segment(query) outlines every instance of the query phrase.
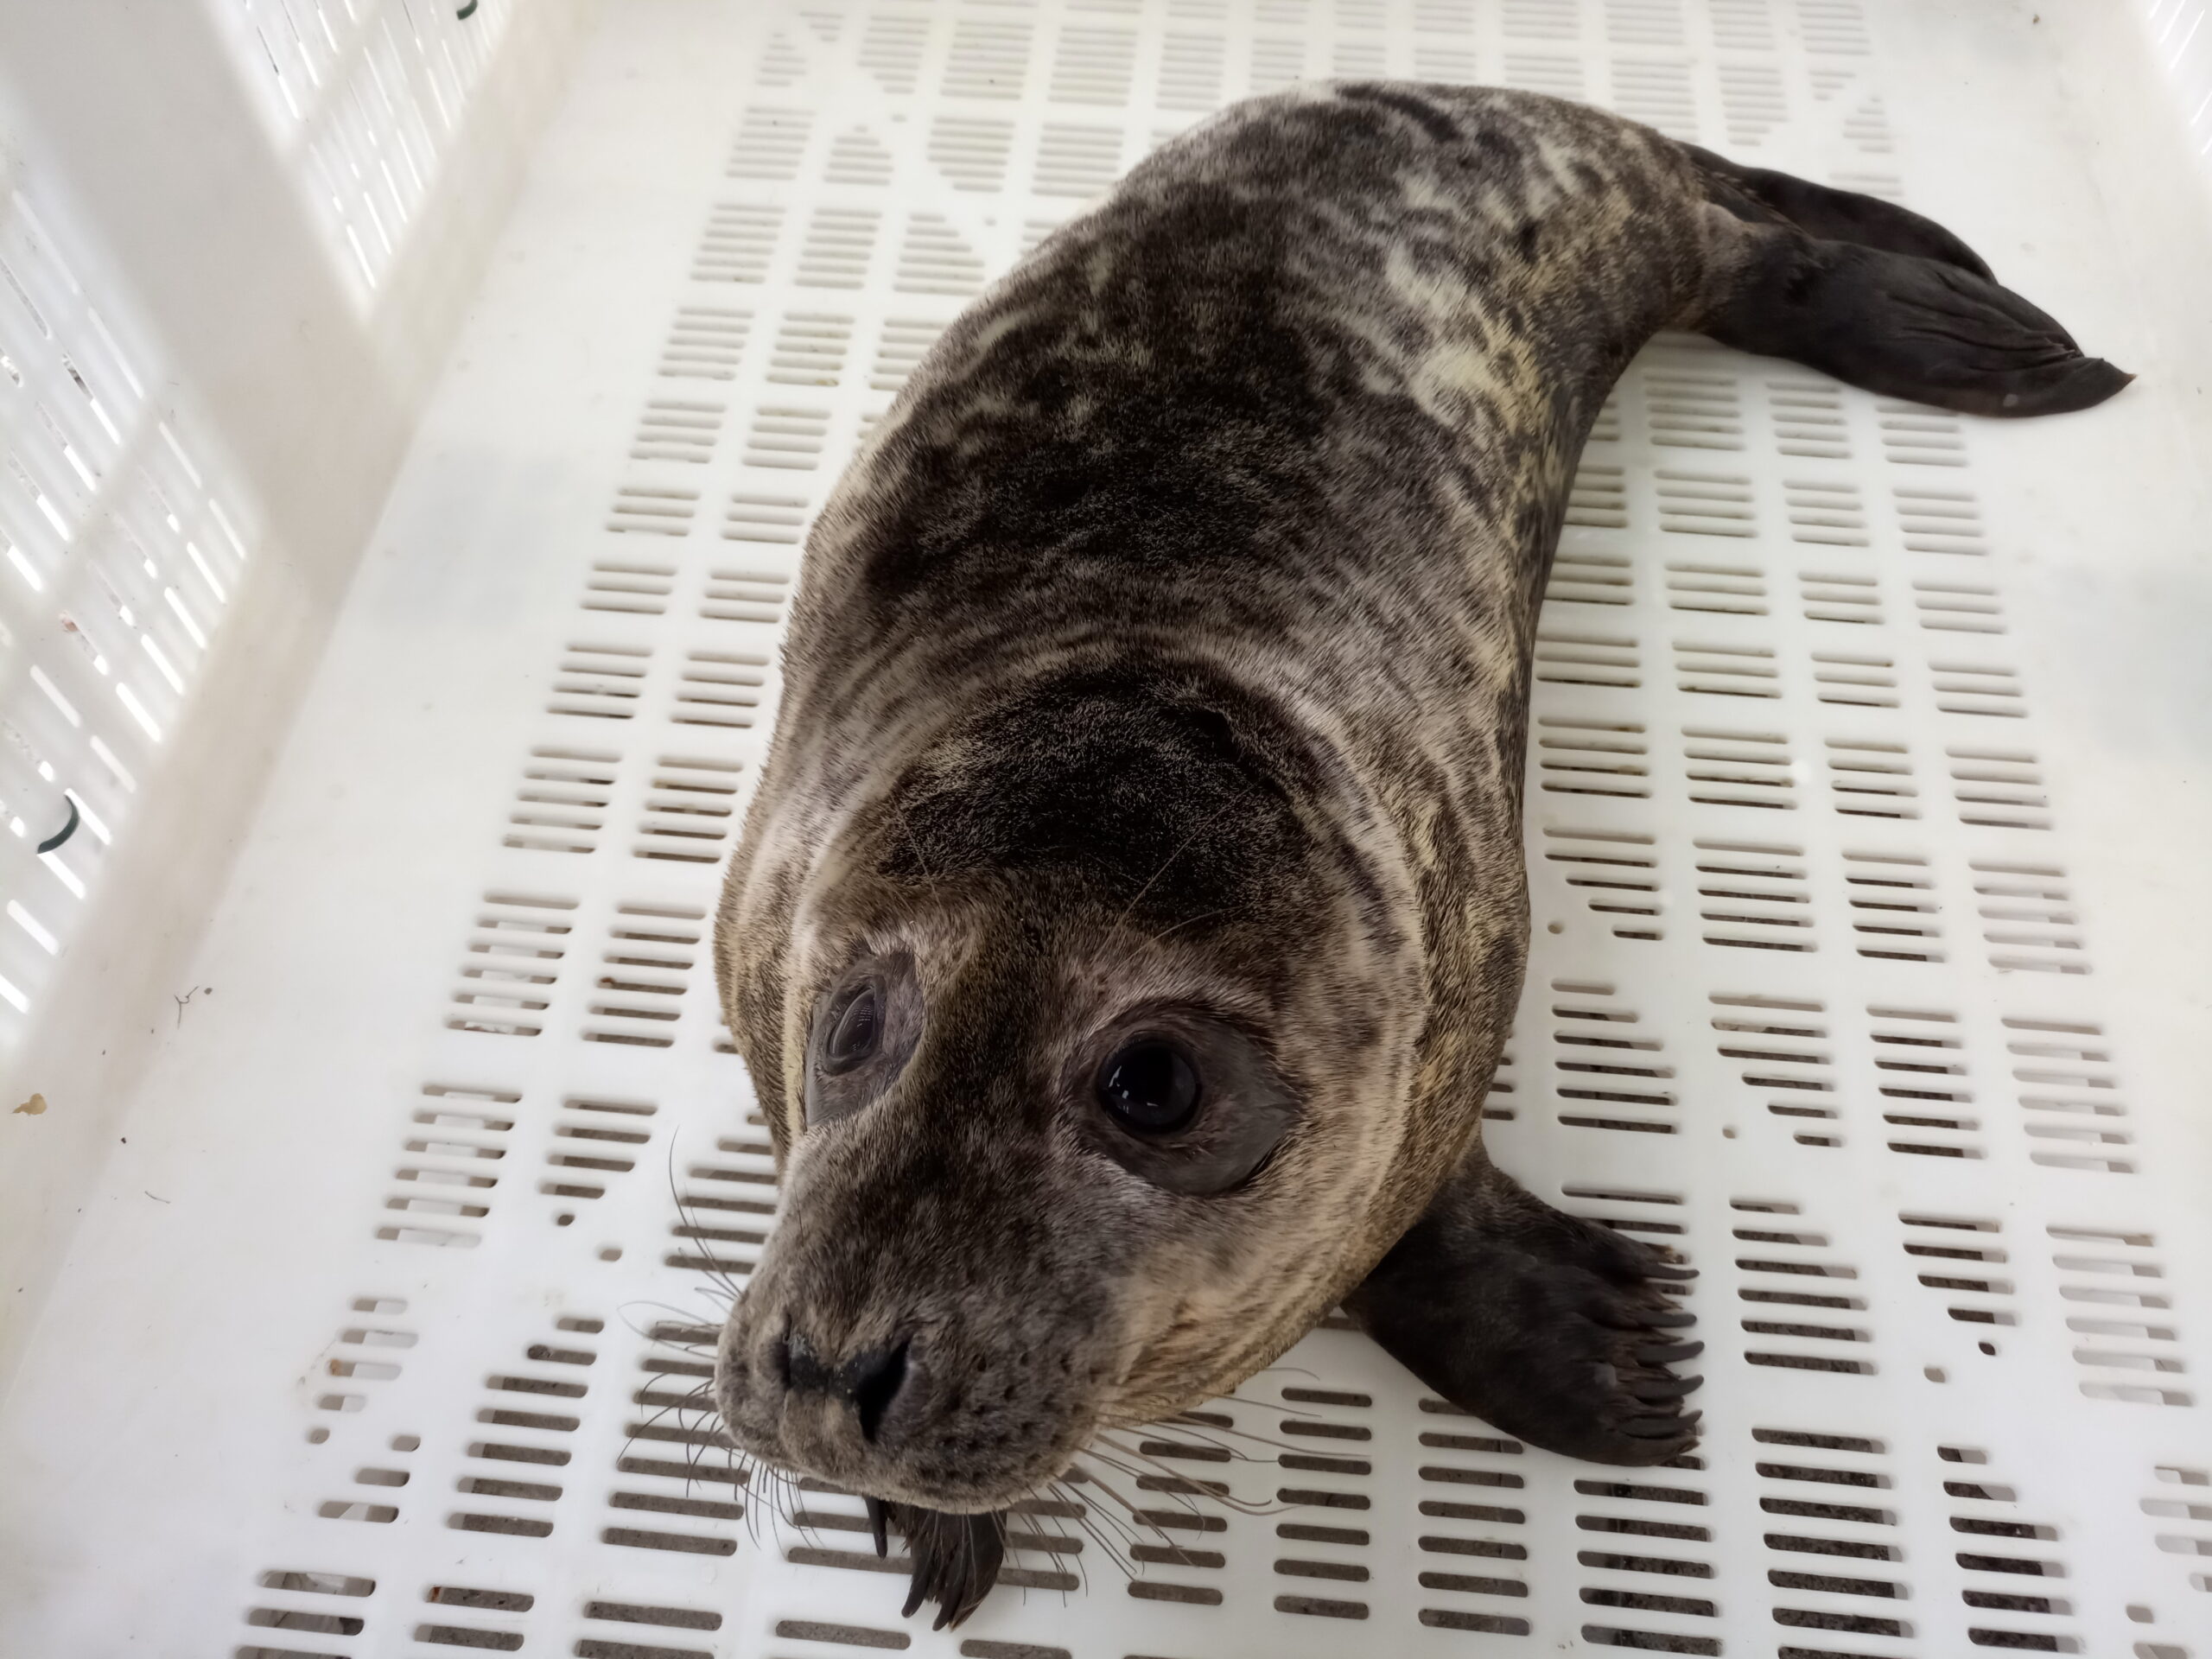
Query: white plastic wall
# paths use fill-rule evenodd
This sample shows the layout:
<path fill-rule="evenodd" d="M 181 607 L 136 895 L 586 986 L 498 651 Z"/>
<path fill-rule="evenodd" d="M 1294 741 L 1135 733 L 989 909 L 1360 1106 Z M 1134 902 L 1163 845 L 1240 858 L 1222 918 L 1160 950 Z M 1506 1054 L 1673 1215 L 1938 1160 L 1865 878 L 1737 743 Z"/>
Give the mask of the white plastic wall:
<path fill-rule="evenodd" d="M 232 856 L 565 70 L 586 9 L 580 0 L 486 0 L 468 21 L 422 0 L 205 0 L 152 7 L 90 1 L 0 7 L 0 1074 L 8 1105 L 53 1103 L 0 1160 L 0 1382 L 4 1380 L 115 1125 Z M 43 858 L 36 846 L 64 826 L 73 798 L 81 830 Z"/>
<path fill-rule="evenodd" d="M 2204 27 L 2212 12 L 2202 0 L 2147 0 L 2149 47 L 2168 79 L 2187 131 L 2186 143 L 2212 177 L 2212 31 Z"/>

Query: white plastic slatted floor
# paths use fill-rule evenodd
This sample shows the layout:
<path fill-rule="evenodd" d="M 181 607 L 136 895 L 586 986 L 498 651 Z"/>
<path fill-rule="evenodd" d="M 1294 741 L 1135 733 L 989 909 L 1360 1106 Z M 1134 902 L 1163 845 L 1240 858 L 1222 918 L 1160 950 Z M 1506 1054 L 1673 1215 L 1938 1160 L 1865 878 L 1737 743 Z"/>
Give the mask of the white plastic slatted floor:
<path fill-rule="evenodd" d="M 593 42 L 395 497 L 154 1077 L 131 1116 L 1 1433 L 19 1470 L 0 1588 L 0 1648 L 29 1655 L 427 1656 L 454 1646 L 617 1659 L 908 1652 L 988 1659 L 1599 1651 L 1935 1659 L 1988 1647 L 2170 1659 L 2212 1652 L 2208 1154 L 2164 956 L 2099 909 L 2139 918 L 2145 889 L 2113 825 L 2158 804 L 2161 720 L 2101 733 L 2082 582 L 2133 580 L 2130 546 L 2164 532 L 2130 457 L 2158 454 L 2158 381 L 2062 429 L 1980 426 L 1681 339 L 1655 345 L 1624 379 L 1585 459 L 1542 630 L 1529 791 L 1537 950 L 1488 1130 L 1500 1160 L 1571 1207 L 1675 1246 L 1697 1264 L 1707 1440 L 1673 1467 L 1617 1473 L 1533 1452 L 1440 1407 L 1353 1332 L 1325 1329 L 1197 1423 L 1160 1431 L 1160 1463 L 1235 1492 L 1233 1511 L 1116 1473 L 1089 1517 L 1035 1516 L 1038 1547 L 961 1632 L 900 1620 L 903 1573 L 873 1559 L 853 1500 L 806 1491 L 802 1526 L 779 1529 L 719 1469 L 710 1423 L 683 1410 L 725 1274 L 742 1277 L 771 1218 L 771 1159 L 713 1001 L 707 918 L 773 702 L 776 638 L 807 516 L 935 334 L 984 283 L 1158 139 L 1230 98 L 1316 73 L 1473 78 L 1592 98 L 1723 149 L 1939 211 L 2099 346 L 2124 326 L 2050 67 L 2008 12 L 1975 29 L 1859 0 L 880 0 L 719 9 L 669 2 L 620 9 Z M 2138 642 L 2144 705 L 2185 695 L 2171 634 Z"/>

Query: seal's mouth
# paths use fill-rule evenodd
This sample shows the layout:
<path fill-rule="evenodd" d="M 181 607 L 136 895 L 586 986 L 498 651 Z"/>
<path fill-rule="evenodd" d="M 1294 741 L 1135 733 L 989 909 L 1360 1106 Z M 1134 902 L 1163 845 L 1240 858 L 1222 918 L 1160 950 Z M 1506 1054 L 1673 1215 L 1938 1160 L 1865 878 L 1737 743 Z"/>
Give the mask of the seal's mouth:
<path fill-rule="evenodd" d="M 829 1338 L 802 1316 L 753 1317 L 742 1304 L 725 1327 L 716 1356 L 713 1397 L 730 1442 L 746 1456 L 791 1474 L 812 1478 L 855 1495 L 948 1516 L 987 1514 L 1026 1499 L 1065 1474 L 1093 1427 L 1084 1389 L 1051 1385 L 1066 1369 L 1033 1354 L 991 1353 L 933 1330 L 892 1331 L 878 1341 Z"/>
<path fill-rule="evenodd" d="M 936 1605 L 935 1630 L 958 1626 L 980 1605 L 1002 1574 L 1010 1552 L 1042 1547 L 1048 1551 L 1043 1568 L 1025 1567 L 1026 1582 L 1066 1589 L 1077 1585 L 1052 1550 L 1082 1547 L 1067 1538 L 1040 1544 L 1033 1516 L 1072 1517 L 1080 1528 L 1086 1507 L 1066 1482 L 1090 1479 L 1076 1451 L 1058 1452 L 1041 1467 L 1011 1457 L 1003 1436 L 958 1434 L 950 1440 L 964 1455 L 962 1480 L 916 1484 L 910 1459 L 918 1444 L 926 1467 L 933 1412 L 949 1403 L 936 1396 L 931 1341 L 913 1335 L 841 1357 L 830 1356 L 786 1323 L 782 1335 L 762 1344 L 749 1336 L 740 1304 L 718 1344 L 712 1392 L 728 1437 L 748 1466 L 745 1478 L 752 1503 L 776 1503 L 791 1491 L 790 1476 L 808 1477 L 861 1498 L 877 1557 L 888 1560 L 893 1535 L 904 1541 L 911 1576 L 901 1617 L 912 1618 L 926 1603 Z M 1008 1390 L 984 1382 L 976 1392 L 1005 1403 Z M 987 1378 L 989 1367 L 969 1367 L 970 1375 Z"/>

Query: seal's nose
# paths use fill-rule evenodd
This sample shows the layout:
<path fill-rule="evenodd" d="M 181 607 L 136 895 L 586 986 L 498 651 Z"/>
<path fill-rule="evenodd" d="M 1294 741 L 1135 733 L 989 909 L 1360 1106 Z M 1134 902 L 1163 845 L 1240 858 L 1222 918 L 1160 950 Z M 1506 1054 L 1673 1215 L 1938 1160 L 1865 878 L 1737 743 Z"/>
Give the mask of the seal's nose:
<path fill-rule="evenodd" d="M 836 1363 L 824 1359 L 800 1332 L 792 1332 L 780 1343 L 775 1358 L 787 1389 L 794 1395 L 819 1395 L 851 1405 L 864 1440 L 875 1442 L 886 1417 L 909 1381 L 909 1339 L 858 1352 Z"/>

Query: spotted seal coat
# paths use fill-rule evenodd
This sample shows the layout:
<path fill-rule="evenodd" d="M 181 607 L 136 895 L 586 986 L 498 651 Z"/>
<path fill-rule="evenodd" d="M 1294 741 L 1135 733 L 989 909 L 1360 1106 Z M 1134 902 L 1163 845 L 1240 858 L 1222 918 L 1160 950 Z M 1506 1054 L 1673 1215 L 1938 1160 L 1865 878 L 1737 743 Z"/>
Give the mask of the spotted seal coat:
<path fill-rule="evenodd" d="M 1439 1393 L 1529 1443 L 1608 1463 L 1660 1462 L 1694 1439 L 1671 1265 L 1642 1245 L 1541 1203 L 1487 1160 L 1478 1113 L 1516 1004 L 1528 944 L 1520 800 L 1532 635 L 1576 460 L 1608 389 L 1655 330 L 1688 328 L 1887 394 L 1991 415 L 2084 408 L 2125 385 L 1942 227 L 1890 204 L 1735 165 L 1631 122 L 1535 94 L 1395 82 L 1309 86 L 1238 105 L 1147 159 L 1101 206 L 1051 236 L 930 349 L 808 537 L 772 746 L 717 921 L 719 982 L 785 1176 L 784 1215 L 722 1336 L 714 1389 L 729 1433 L 746 1452 L 861 1493 L 914 1544 L 914 1595 L 963 1617 L 998 1570 L 1001 1511 L 1065 1471 L 1096 1434 L 1183 1410 L 1263 1368 L 1338 1303 Z"/>

